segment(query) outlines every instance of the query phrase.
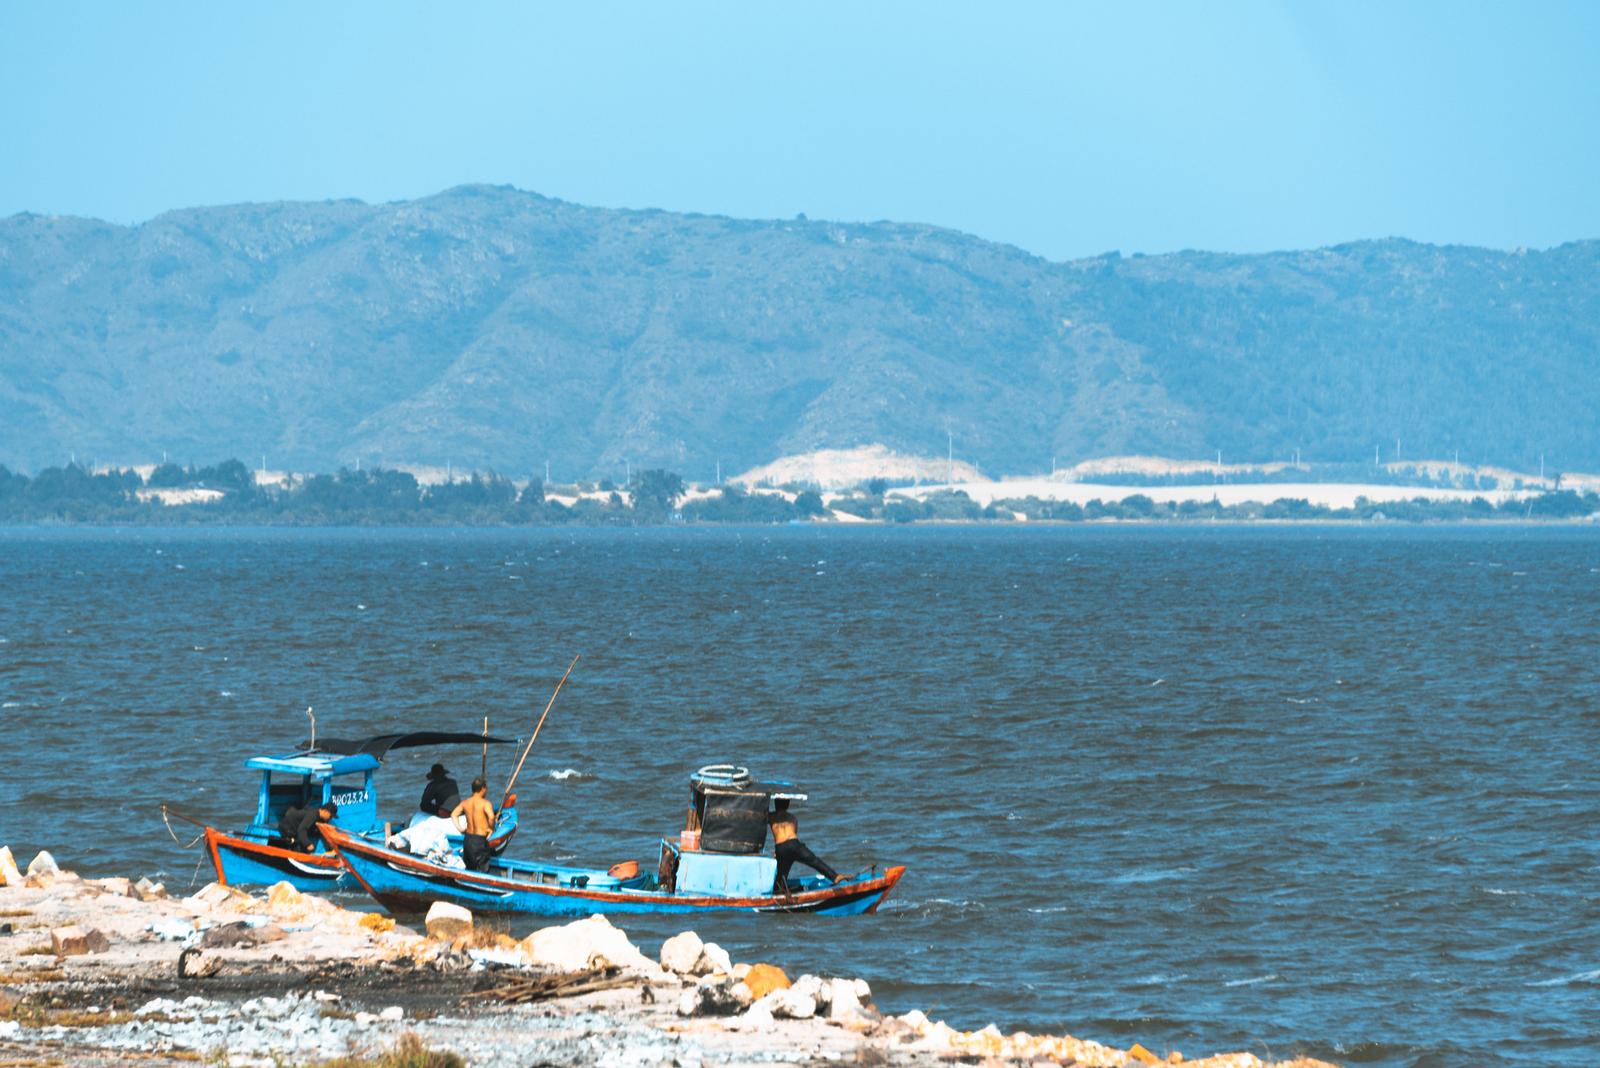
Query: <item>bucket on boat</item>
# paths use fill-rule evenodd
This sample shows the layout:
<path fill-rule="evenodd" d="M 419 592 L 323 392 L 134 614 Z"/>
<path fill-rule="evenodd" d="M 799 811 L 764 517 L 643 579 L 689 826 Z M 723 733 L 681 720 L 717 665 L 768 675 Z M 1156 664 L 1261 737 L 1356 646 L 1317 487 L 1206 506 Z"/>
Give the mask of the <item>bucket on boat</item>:
<path fill-rule="evenodd" d="M 639 873 L 639 862 L 635 860 L 629 860 L 614 865 L 608 869 L 608 875 L 613 878 L 624 880 L 635 878 Z"/>
<path fill-rule="evenodd" d="M 686 829 L 680 832 L 680 849 L 684 851 L 699 851 L 701 842 L 701 831 L 697 829 Z"/>

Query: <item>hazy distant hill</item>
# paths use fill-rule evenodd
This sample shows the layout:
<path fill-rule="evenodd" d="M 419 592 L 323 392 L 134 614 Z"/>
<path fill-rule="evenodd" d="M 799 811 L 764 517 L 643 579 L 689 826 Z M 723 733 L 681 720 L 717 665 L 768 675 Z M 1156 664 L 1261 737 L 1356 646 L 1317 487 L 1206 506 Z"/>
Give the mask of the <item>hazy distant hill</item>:
<path fill-rule="evenodd" d="M 1600 242 L 1516 254 L 1391 240 L 1260 256 L 1197 253 L 1053 263 L 960 233 L 919 225 L 770 221 L 586 208 L 504 188 L 463 187 L 415 202 L 248 205 L 175 211 L 132 229 L 84 219 L 22 215 L 0 221 L 0 463 L 32 470 L 67 459 L 213 461 L 227 456 L 314 469 L 362 460 L 478 466 L 516 475 L 541 471 L 547 458 L 557 478 L 661 465 L 699 479 L 818 447 L 880 442 L 905 451 L 943 454 L 949 430 L 958 456 L 998 474 L 1119 452 L 1280 459 L 1299 447 L 1307 460 L 1358 460 L 1401 439 L 1402 453 L 1534 466 L 1541 451 L 1554 469 L 1600 469 Z"/>

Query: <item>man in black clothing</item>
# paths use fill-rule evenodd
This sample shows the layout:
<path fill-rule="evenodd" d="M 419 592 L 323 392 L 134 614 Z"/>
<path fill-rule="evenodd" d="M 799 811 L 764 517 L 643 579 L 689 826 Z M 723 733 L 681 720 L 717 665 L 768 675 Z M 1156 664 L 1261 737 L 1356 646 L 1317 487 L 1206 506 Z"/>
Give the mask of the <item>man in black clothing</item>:
<path fill-rule="evenodd" d="M 818 858 L 798 839 L 797 819 L 789 810 L 789 799 L 780 798 L 774 801 L 774 811 L 769 818 L 769 825 L 773 832 L 777 870 L 775 888 L 778 893 L 788 894 L 787 876 L 794 863 L 798 862 L 813 868 L 834 883 L 840 882 L 844 877 Z"/>
<path fill-rule="evenodd" d="M 419 803 L 420 812 L 432 817 L 440 807 L 453 808 L 459 799 L 459 787 L 441 763 L 435 763 L 427 774 L 428 782 Z"/>
<path fill-rule="evenodd" d="M 280 838 L 269 843 L 283 848 L 310 853 L 314 851 L 320 838 L 316 831 L 316 823 L 321 822 L 331 822 L 337 814 L 337 807 L 332 801 L 316 807 L 291 806 L 284 811 L 278 826 Z"/>

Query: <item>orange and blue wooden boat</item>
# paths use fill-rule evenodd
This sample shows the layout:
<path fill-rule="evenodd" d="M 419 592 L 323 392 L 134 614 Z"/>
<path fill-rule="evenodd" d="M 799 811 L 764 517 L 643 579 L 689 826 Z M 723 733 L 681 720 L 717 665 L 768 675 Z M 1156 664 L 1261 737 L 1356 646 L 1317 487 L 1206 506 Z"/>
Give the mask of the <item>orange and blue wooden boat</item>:
<path fill-rule="evenodd" d="M 385 824 L 380 818 L 374 776 L 389 750 L 425 746 L 503 744 L 513 740 L 478 734 L 432 731 L 391 734 L 356 740 L 326 739 L 286 755 L 251 757 L 244 766 L 260 774 L 255 815 L 246 827 L 231 832 L 205 825 L 204 840 L 219 882 L 230 885 L 268 885 L 285 880 L 303 891 L 360 891 L 338 854 L 328 847 L 326 839 L 309 853 L 283 847 L 278 838 L 278 823 L 288 806 L 333 803 L 337 811 L 332 826 L 346 833 L 382 843 Z M 517 819 L 514 796 L 503 810 L 489 845 L 495 852 L 503 851 L 516 831 Z M 392 824 L 403 829 L 413 812 L 396 813 Z M 451 843 L 459 850 L 459 835 Z"/>
<path fill-rule="evenodd" d="M 661 839 L 658 868 L 653 874 L 630 862 L 607 869 L 575 867 L 498 857 L 483 872 L 438 863 L 329 824 L 319 825 L 326 842 L 338 853 L 358 884 L 392 912 L 420 913 L 443 900 L 475 911 L 566 917 L 594 914 L 787 913 L 854 915 L 874 912 L 904 875 L 904 865 L 863 872 L 835 883 L 820 876 L 789 877 L 784 886 L 777 886 L 777 860 L 763 851 L 771 798 L 805 799 L 786 783 L 753 783 L 743 770 L 724 765 L 703 769 L 691 777 L 690 827 L 676 839 Z"/>

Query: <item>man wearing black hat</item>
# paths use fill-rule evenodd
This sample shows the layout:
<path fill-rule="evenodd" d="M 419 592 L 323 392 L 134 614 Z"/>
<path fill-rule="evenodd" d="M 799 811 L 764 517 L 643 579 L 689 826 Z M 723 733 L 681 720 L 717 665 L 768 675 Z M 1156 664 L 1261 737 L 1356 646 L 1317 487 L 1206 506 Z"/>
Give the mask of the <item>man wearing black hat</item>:
<path fill-rule="evenodd" d="M 451 809 L 458 803 L 460 795 L 458 785 L 450 776 L 442 764 L 435 763 L 427 774 L 428 783 L 419 803 L 419 809 L 425 816 L 434 816 L 440 808 Z"/>

